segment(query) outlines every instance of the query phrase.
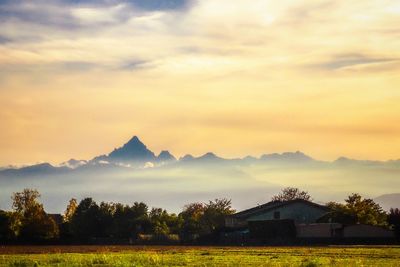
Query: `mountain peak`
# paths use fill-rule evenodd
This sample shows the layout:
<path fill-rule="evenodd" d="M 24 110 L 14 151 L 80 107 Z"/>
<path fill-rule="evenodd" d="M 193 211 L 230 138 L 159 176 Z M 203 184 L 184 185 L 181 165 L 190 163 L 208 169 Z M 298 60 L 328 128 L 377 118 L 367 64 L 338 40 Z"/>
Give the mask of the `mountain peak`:
<path fill-rule="evenodd" d="M 265 154 L 261 156 L 261 160 L 267 160 L 289 162 L 301 162 L 312 161 L 313 159 L 307 155 L 299 151 L 295 151 L 297 152 L 285 152 L 280 154 L 278 153 L 269 154 Z"/>
<path fill-rule="evenodd" d="M 185 155 L 178 160 L 180 161 L 190 161 L 194 159 L 194 158 L 191 154 L 187 154 Z"/>
<path fill-rule="evenodd" d="M 176 161 L 176 159 L 169 151 L 165 150 L 164 150 L 157 156 L 157 160 L 164 162 L 171 161 Z"/>
<path fill-rule="evenodd" d="M 145 146 L 144 145 L 136 135 L 132 137 L 125 145 L 141 145 Z"/>
<path fill-rule="evenodd" d="M 213 152 L 209 152 L 205 154 L 198 158 L 207 159 L 216 159 L 218 158 Z"/>
<path fill-rule="evenodd" d="M 133 136 L 128 142 L 121 147 L 115 149 L 108 155 L 108 159 L 112 161 L 152 161 L 156 158 L 153 152 L 148 149 L 139 139 L 137 136 Z"/>

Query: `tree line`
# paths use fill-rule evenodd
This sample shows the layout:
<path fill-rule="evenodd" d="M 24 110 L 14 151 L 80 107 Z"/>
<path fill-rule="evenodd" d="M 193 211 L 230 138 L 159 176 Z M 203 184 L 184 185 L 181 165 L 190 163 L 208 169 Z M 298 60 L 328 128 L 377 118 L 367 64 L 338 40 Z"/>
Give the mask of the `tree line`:
<path fill-rule="evenodd" d="M 198 202 L 186 205 L 179 214 L 169 213 L 165 210 L 160 208 L 149 208 L 144 202 L 135 202 L 131 205 L 105 202 L 97 203 L 91 198 L 84 198 L 78 203 L 73 197 L 69 202 L 63 215 L 47 214 L 39 200 L 40 194 L 36 189 L 25 189 L 12 195 L 12 211 L 0 211 L 0 242 L 35 242 L 52 241 L 76 243 L 100 242 L 130 240 L 134 242 L 143 242 L 192 243 L 196 242 L 207 243 L 217 242 L 220 234 L 224 231 L 225 217 L 235 212 L 231 205 L 231 200 L 223 198 L 203 203 Z M 364 198 L 358 194 L 352 194 L 342 203 L 330 202 L 326 205 L 331 211 L 321 218 L 317 222 L 334 222 L 346 224 L 363 224 L 376 225 L 393 229 L 398 237 L 400 236 L 400 209 L 393 209 L 388 213 L 384 212 L 380 206 L 371 199 Z M 272 197 L 271 201 L 288 201 L 298 199 L 312 201 L 311 197 L 306 191 L 302 191 L 297 188 L 288 187 L 283 189 L 282 192 Z"/>
<path fill-rule="evenodd" d="M 231 200 L 225 199 L 216 199 L 207 203 L 192 203 L 185 206 L 180 214 L 169 213 L 165 210 L 160 208 L 149 208 L 144 202 L 136 202 L 131 205 L 126 205 L 119 203 L 102 202 L 98 204 L 91 198 L 84 198 L 78 203 L 74 197 L 70 200 L 62 217 L 54 214 L 47 214 L 39 200 L 40 196 L 39 191 L 32 189 L 25 189 L 12 195 L 12 211 L 0 211 L 0 240 L 7 241 L 37 242 L 47 240 L 54 240 L 84 243 L 96 240 L 137 240 L 161 242 L 172 242 L 176 241 L 192 242 L 200 238 L 213 240 L 224 227 L 224 217 L 235 212 L 231 205 Z"/>

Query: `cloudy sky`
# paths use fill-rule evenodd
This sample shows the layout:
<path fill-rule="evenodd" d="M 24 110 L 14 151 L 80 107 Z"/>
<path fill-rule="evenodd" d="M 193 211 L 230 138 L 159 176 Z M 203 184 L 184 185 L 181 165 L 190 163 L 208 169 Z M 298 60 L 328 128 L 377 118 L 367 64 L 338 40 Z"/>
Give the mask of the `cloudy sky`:
<path fill-rule="evenodd" d="M 332 160 L 341 155 L 363 159 L 400 159 L 400 0 L 310 0 L 306 1 L 280 0 L 124 0 L 37 0 L 33 1 L 0 0 L 0 165 L 47 161 L 56 163 L 72 157 L 87 159 L 107 152 L 126 141 L 133 135 L 138 135 L 155 153 L 167 148 L 177 156 L 187 153 L 198 155 L 211 150 L 225 158 L 274 152 L 301 150 L 319 159 Z"/>

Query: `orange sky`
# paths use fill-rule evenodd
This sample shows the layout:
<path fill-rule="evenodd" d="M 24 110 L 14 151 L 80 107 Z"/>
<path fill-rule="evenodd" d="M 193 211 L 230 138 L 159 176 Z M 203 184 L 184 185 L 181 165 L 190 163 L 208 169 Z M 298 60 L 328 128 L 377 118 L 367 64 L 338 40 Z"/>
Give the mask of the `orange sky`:
<path fill-rule="evenodd" d="M 0 33 L 0 165 L 45 162 L 59 163 L 72 157 L 87 159 L 108 152 L 127 141 L 133 135 L 138 135 L 155 153 L 167 148 L 177 156 L 189 153 L 197 155 L 212 151 L 222 156 L 231 157 L 300 150 L 318 159 L 332 160 L 341 155 L 362 159 L 395 159 L 400 158 L 400 7 L 400 2 L 389 0 L 334 1 L 330 0 L 302 1 L 253 1 L 204 0 L 194 1 L 187 8 L 174 10 L 140 10 L 122 3 L 110 6 L 94 5 L 64 5 L 60 2 L 48 1 L 0 6 L 3 18 Z"/>

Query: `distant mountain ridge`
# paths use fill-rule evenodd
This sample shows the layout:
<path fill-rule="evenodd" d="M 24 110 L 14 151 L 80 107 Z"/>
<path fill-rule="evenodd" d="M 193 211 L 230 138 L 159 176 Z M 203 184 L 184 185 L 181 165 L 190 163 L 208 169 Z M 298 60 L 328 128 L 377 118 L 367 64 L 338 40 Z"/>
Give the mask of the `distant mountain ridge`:
<path fill-rule="evenodd" d="M 94 157 L 92 160 L 78 160 L 72 159 L 62 163 L 58 166 L 53 166 L 48 163 L 42 163 L 30 166 L 19 168 L 0 168 L 0 175 L 10 176 L 27 175 L 34 175 L 60 173 L 64 173 L 69 171 L 90 170 L 94 170 L 101 167 L 102 169 L 106 165 L 117 168 L 124 167 L 131 167 L 144 168 L 162 166 L 173 163 L 182 164 L 218 164 L 222 165 L 231 164 L 290 164 L 306 164 L 321 163 L 352 167 L 354 166 L 377 165 L 387 165 L 400 167 L 400 160 L 381 161 L 361 160 L 350 159 L 345 157 L 341 157 L 332 162 L 325 162 L 316 160 L 300 151 L 268 154 L 264 154 L 260 157 L 247 156 L 243 158 L 229 159 L 222 158 L 211 152 L 209 152 L 201 156 L 197 157 L 188 154 L 178 159 L 168 151 L 163 149 L 157 157 L 137 136 L 133 136 L 129 141 L 122 146 L 113 150 L 110 153 Z"/>
<path fill-rule="evenodd" d="M 400 193 L 394 193 L 392 194 L 385 194 L 374 198 L 374 201 L 380 204 L 383 209 L 388 211 L 392 208 L 399 208 L 400 210 Z"/>
<path fill-rule="evenodd" d="M 96 157 L 92 160 L 101 160 L 110 162 L 114 163 L 141 162 L 141 163 L 146 162 L 152 162 L 156 160 L 155 154 L 151 151 L 141 142 L 137 136 L 133 136 L 127 143 L 125 143 L 122 147 L 116 148 L 110 153 L 107 155 L 103 155 L 99 157 Z"/>

